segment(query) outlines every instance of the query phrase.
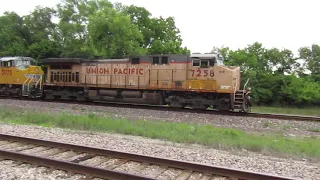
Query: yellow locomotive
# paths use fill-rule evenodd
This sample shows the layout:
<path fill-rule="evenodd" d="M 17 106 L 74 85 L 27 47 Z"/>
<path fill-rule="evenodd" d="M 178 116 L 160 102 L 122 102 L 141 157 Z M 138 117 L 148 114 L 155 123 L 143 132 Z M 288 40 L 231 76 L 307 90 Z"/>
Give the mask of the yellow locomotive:
<path fill-rule="evenodd" d="M 36 61 L 32 58 L 28 57 L 2 57 L 0 60 L 0 96 L 5 96 L 20 97 L 24 96 L 33 98 L 42 97 L 43 77 L 44 73 L 41 67 L 36 65 Z"/>
<path fill-rule="evenodd" d="M 43 62 L 48 68 L 44 85 L 44 96 L 48 99 L 56 99 L 86 101 L 97 101 L 120 102 L 164 105 L 168 105 L 172 107 L 191 107 L 195 109 L 207 109 L 208 107 L 219 110 L 237 110 L 249 112 L 251 107 L 250 90 L 246 88 L 247 82 L 241 90 L 240 81 L 240 67 L 225 66 L 222 56 L 218 53 L 210 54 L 174 55 L 151 55 L 133 56 L 129 58 L 119 59 L 88 59 L 66 58 L 52 58 L 44 59 Z"/>

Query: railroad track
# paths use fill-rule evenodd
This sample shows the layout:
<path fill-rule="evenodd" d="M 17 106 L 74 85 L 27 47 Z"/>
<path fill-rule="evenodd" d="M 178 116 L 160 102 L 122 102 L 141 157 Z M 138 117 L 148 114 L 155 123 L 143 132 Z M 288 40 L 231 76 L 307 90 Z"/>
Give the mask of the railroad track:
<path fill-rule="evenodd" d="M 96 148 L 43 140 L 23 137 L 0 134 L 0 156 L 1 160 L 10 159 L 22 163 L 28 163 L 65 171 L 73 173 L 82 174 L 88 178 L 117 179 L 128 179 L 132 180 L 139 179 L 188 179 L 230 179 L 257 179 L 262 180 L 266 179 L 281 180 L 291 179 L 289 178 L 250 172 L 201 164 L 187 162 L 128 153 Z M 172 174 L 171 178 L 164 178 L 166 174 Z M 146 173 L 151 170 L 154 170 L 151 174 Z"/>
<path fill-rule="evenodd" d="M 295 115 L 281 114 L 259 113 L 252 113 L 230 112 L 222 112 L 214 110 L 196 110 L 185 108 L 175 108 L 164 106 L 151 105 L 139 104 L 117 103 L 107 102 L 85 102 L 65 101 L 61 101 L 47 100 L 39 99 L 35 100 L 26 98 L 13 98 L 15 100 L 39 101 L 43 102 L 47 102 L 62 103 L 87 105 L 102 106 L 108 106 L 126 108 L 142 109 L 155 110 L 162 111 L 183 112 L 192 113 L 209 114 L 220 115 L 231 116 L 252 117 L 259 118 L 280 119 L 286 120 L 307 121 L 311 121 L 320 122 L 320 116 L 305 116 Z M 8 98 L 0 97 L 3 99 L 12 99 L 12 98 Z"/>

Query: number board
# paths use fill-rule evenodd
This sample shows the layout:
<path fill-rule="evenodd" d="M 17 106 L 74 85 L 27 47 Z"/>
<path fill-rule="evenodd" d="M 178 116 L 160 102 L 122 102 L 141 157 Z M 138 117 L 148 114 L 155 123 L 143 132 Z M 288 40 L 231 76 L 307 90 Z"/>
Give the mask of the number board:
<path fill-rule="evenodd" d="M 1 69 L 1 73 L 0 74 L 3 75 L 12 75 L 12 70 Z"/>
<path fill-rule="evenodd" d="M 212 70 L 205 70 L 207 69 L 203 70 L 201 69 L 193 70 L 192 68 L 191 73 L 192 71 L 191 76 L 194 77 L 214 77 L 214 71 Z"/>

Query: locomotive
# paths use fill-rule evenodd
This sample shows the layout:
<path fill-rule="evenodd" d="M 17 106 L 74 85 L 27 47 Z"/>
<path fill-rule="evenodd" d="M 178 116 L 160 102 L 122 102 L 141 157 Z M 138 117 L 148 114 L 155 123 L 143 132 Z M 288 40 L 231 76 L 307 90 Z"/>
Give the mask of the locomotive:
<path fill-rule="evenodd" d="M 250 88 L 246 88 L 248 79 L 242 90 L 240 87 L 240 67 L 228 66 L 224 65 L 224 58 L 218 53 L 212 53 L 208 54 L 174 55 L 152 55 L 130 56 L 129 58 L 117 59 L 96 59 L 74 58 L 51 58 L 43 59 L 42 63 L 47 66 L 47 71 L 44 75 L 42 70 L 37 74 L 32 71 L 33 75 L 40 75 L 32 79 L 34 83 L 30 91 L 21 91 L 33 98 L 42 98 L 54 100 L 93 101 L 120 102 L 159 105 L 167 105 L 171 107 L 190 107 L 193 109 L 203 109 L 212 108 L 221 111 L 235 111 L 250 112 L 251 109 Z M 22 83 L 19 88 L 25 87 L 27 83 Z M 7 81 L 5 84 L 6 88 L 11 82 Z M 41 83 L 37 83 L 40 79 Z"/>
<path fill-rule="evenodd" d="M 41 67 L 36 65 L 36 61 L 32 58 L 28 57 L 2 57 L 0 60 L 0 96 L 23 97 L 40 98 L 44 95 L 42 94 L 43 78 L 44 72 Z"/>

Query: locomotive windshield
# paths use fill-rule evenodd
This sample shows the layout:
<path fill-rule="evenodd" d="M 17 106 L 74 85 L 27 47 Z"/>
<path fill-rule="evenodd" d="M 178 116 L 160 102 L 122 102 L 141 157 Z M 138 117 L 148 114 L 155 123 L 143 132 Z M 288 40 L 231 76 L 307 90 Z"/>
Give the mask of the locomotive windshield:
<path fill-rule="evenodd" d="M 36 63 L 32 61 L 28 60 L 17 60 L 16 62 L 16 66 L 19 67 L 25 67 L 25 68 L 30 66 L 31 65 L 36 65 Z"/>
<path fill-rule="evenodd" d="M 4 58 L 0 58 L 1 64 L 4 67 L 16 67 L 20 69 L 25 69 L 32 65 L 36 65 L 36 61 L 32 58 L 28 57 L 2 57 Z"/>
<path fill-rule="evenodd" d="M 224 65 L 224 60 L 223 56 L 219 53 L 218 52 L 217 57 L 218 57 L 216 61 L 217 65 Z"/>

